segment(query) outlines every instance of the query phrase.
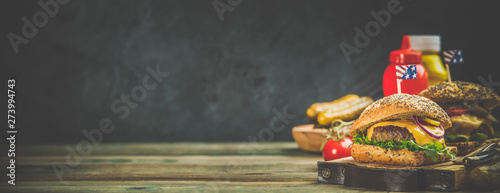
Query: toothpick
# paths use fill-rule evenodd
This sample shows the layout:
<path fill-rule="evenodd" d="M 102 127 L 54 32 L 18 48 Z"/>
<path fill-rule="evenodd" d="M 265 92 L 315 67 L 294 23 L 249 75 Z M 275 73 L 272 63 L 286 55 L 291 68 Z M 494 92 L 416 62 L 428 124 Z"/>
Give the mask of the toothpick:
<path fill-rule="evenodd" d="M 402 79 L 397 79 L 397 86 L 398 94 L 401 94 L 401 85 Z"/>
<path fill-rule="evenodd" d="M 446 67 L 448 78 L 448 82 L 451 82 L 451 77 L 449 65 L 450 64 L 446 63 Z"/>

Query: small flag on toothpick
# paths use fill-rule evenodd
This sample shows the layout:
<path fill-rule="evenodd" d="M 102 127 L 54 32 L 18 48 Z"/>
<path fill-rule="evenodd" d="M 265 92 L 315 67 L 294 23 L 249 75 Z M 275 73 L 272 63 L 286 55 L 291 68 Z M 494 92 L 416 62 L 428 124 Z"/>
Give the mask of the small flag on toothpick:
<path fill-rule="evenodd" d="M 416 65 L 396 65 L 396 72 L 397 84 L 398 94 L 402 93 L 401 92 L 401 81 L 405 79 L 417 79 L 417 74 Z"/>
<path fill-rule="evenodd" d="M 458 49 L 459 50 L 452 50 L 444 51 L 443 53 L 445 64 L 459 64 L 464 63 L 462 54 L 462 50 Z"/>
<path fill-rule="evenodd" d="M 396 77 L 399 79 L 417 79 L 416 66 L 417 65 L 397 65 L 396 68 Z"/>
<path fill-rule="evenodd" d="M 464 62 L 461 49 L 456 49 L 458 50 L 453 50 L 443 51 L 444 61 L 446 66 L 448 77 L 448 81 L 451 82 L 451 77 L 449 68 L 449 64 L 460 64 L 464 63 Z"/>

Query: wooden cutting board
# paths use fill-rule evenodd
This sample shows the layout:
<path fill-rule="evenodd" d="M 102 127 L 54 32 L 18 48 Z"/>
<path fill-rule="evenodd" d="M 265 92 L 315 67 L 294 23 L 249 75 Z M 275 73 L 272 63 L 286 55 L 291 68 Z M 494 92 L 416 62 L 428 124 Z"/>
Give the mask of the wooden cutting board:
<path fill-rule="evenodd" d="M 451 161 L 443 163 L 425 166 L 415 167 L 405 167 L 393 166 L 369 163 L 359 163 L 353 160 L 352 157 L 348 157 L 332 161 L 318 161 L 318 183 L 334 184 L 388 191 L 456 191 L 464 189 L 469 184 L 468 172 L 463 165 L 453 165 Z"/>

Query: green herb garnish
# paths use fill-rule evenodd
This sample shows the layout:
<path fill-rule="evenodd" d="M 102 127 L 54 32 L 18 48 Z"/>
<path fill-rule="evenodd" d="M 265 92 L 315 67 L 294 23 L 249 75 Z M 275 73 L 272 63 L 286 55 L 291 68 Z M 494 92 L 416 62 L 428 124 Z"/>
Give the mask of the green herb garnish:
<path fill-rule="evenodd" d="M 353 136 L 353 144 L 371 145 L 386 149 L 388 148 L 398 150 L 403 149 L 414 152 L 425 151 L 426 156 L 431 158 L 435 163 L 437 155 L 449 155 L 454 160 L 455 154 L 451 152 L 442 144 L 438 142 L 432 143 L 428 143 L 421 146 L 412 141 L 399 141 L 400 145 L 395 140 L 389 141 L 381 140 L 383 141 L 372 140 L 368 139 L 364 134 L 357 134 Z"/>

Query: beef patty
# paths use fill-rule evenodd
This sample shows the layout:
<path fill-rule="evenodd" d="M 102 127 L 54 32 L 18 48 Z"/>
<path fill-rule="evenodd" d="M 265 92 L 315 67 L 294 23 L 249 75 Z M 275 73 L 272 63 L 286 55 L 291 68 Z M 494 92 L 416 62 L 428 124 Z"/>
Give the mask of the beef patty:
<path fill-rule="evenodd" d="M 385 141 L 390 141 L 395 140 L 396 142 L 403 141 L 408 141 L 412 140 L 415 141 L 415 140 L 412 134 L 404 127 L 396 126 L 392 125 L 388 125 L 388 126 L 375 127 L 372 135 L 371 140 L 383 141 L 381 140 L 385 138 Z"/>

